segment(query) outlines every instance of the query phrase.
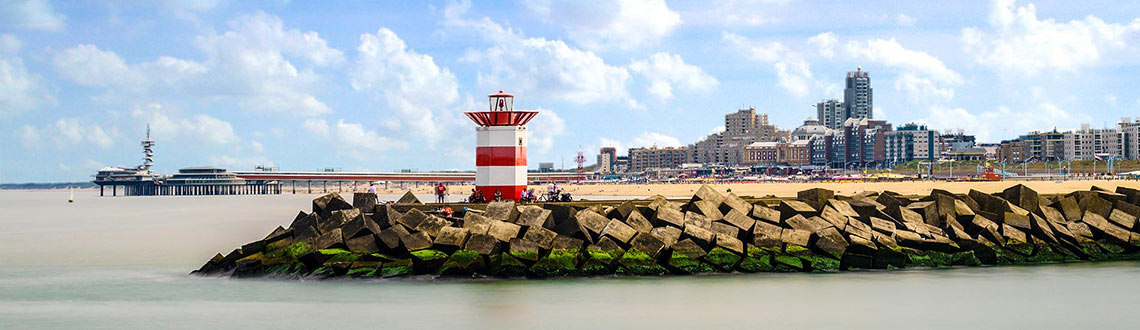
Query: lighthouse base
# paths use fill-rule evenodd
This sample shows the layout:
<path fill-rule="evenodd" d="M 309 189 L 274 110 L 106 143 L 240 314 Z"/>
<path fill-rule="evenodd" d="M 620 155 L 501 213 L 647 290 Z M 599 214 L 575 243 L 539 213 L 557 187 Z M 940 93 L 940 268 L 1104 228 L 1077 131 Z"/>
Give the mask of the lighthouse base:
<path fill-rule="evenodd" d="M 484 197 L 486 201 L 495 201 L 495 192 L 500 191 L 503 200 L 509 200 L 518 201 L 521 193 L 526 189 L 526 185 L 519 185 L 515 186 L 476 186 L 476 190 Z"/>

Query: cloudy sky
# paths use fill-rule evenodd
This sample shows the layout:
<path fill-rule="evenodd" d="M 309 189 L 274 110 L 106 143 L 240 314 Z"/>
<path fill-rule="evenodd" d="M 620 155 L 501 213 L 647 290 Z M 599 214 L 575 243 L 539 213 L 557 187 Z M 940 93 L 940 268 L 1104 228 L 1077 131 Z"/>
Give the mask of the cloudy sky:
<path fill-rule="evenodd" d="M 474 127 L 461 112 L 484 108 L 486 94 L 502 89 L 517 94 L 516 107 L 543 111 L 531 124 L 530 162 L 549 161 L 570 166 L 578 149 L 592 158 L 598 147 L 672 146 L 691 143 L 723 126 L 723 114 L 748 106 L 770 114 L 773 124 L 792 129 L 814 113 L 811 104 L 825 98 L 842 98 L 843 75 L 859 66 L 871 73 L 876 116 L 897 123 L 920 121 L 939 129 L 961 129 L 992 142 L 1034 129 L 1075 128 L 1086 122 L 1098 127 L 1140 115 L 1140 4 L 1132 1 L 800 1 L 794 0 L 665 2 L 652 0 L 477 2 L 407 2 L 227 1 L 83 2 L 0 0 L 0 137 L 0 182 L 83 181 L 104 165 L 133 166 L 141 163 L 139 143 L 149 122 L 156 145 L 156 169 L 167 174 L 185 166 L 212 165 L 239 170 L 270 163 L 284 170 L 399 170 L 472 169 Z"/>

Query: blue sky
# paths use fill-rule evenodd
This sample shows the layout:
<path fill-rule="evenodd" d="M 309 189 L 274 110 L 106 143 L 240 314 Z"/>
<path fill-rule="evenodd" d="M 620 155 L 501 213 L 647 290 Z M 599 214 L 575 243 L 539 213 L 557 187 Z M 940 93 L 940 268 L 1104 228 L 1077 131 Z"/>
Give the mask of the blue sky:
<path fill-rule="evenodd" d="M 479 2 L 265 1 L 56 2 L 0 0 L 0 137 L 0 182 L 83 181 L 104 165 L 134 166 L 141 162 L 138 143 L 150 122 L 156 146 L 156 169 L 167 174 L 186 166 L 213 165 L 239 170 L 270 163 L 284 170 L 313 170 L 331 167 L 346 170 L 473 169 L 473 126 L 461 112 L 482 108 L 487 94 L 502 89 L 517 94 L 516 107 L 543 111 L 531 124 L 530 162 L 549 161 L 570 166 L 579 148 L 592 158 L 598 147 L 672 146 L 692 143 L 723 125 L 723 115 L 746 105 L 768 113 L 774 125 L 792 129 L 814 113 L 810 104 L 826 98 L 842 98 L 843 75 L 857 66 L 871 72 L 876 116 L 897 123 L 920 121 L 938 129 L 964 129 L 985 141 L 996 141 L 1036 129 L 1072 129 L 1086 122 L 1098 127 L 1139 115 L 1140 4 L 1126 1 L 1065 1 L 851 2 L 790 0 L 669 2 L 648 0 Z"/>

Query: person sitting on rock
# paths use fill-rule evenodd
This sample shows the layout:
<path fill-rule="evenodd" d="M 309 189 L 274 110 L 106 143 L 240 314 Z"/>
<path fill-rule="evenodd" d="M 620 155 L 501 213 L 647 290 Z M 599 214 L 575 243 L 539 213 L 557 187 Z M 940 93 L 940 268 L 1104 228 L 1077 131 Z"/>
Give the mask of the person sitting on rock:
<path fill-rule="evenodd" d="M 503 200 L 502 193 L 500 190 L 496 189 L 495 193 L 494 194 L 494 201 L 501 201 Z"/>

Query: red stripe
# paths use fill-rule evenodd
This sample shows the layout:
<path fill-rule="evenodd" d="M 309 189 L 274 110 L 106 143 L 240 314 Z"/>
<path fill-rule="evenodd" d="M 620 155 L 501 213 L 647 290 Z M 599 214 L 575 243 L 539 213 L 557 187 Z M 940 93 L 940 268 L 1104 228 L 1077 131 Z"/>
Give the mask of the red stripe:
<path fill-rule="evenodd" d="M 504 200 L 511 200 L 518 201 L 521 192 L 527 188 L 524 184 L 519 186 L 477 186 L 476 188 L 484 197 L 488 201 L 493 201 L 496 190 L 497 191 L 501 192 L 501 195 Z M 537 190 L 535 194 L 538 194 Z"/>
<path fill-rule="evenodd" d="M 476 166 L 527 166 L 526 151 L 526 147 L 477 147 L 476 156 Z"/>

